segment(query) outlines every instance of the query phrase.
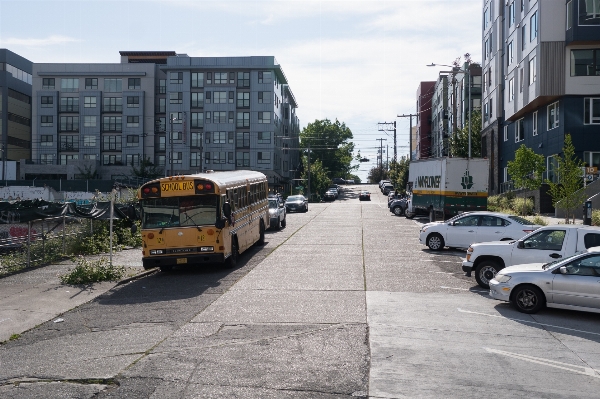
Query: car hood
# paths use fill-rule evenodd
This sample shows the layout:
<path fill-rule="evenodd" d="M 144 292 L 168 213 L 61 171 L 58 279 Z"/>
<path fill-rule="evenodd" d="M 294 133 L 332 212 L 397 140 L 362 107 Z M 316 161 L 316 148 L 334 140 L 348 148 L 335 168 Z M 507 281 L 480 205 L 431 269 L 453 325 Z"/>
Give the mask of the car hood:
<path fill-rule="evenodd" d="M 514 272 L 525 272 L 540 271 L 544 271 L 543 266 L 546 263 L 530 263 L 528 264 L 520 264 L 507 267 L 501 270 L 499 273 L 506 274 L 510 274 Z"/>
<path fill-rule="evenodd" d="M 286 201 L 286 204 L 300 204 L 305 203 L 301 200 L 295 200 L 291 201 Z"/>
<path fill-rule="evenodd" d="M 421 226 L 421 229 L 428 228 L 434 226 L 438 226 L 443 224 L 446 222 L 429 222 L 431 223 L 426 223 Z"/>
<path fill-rule="evenodd" d="M 476 243 L 471 244 L 471 247 L 476 248 L 476 247 L 493 245 L 496 246 L 507 246 L 514 245 L 514 244 L 516 240 L 512 240 L 510 241 L 491 241 Z"/>

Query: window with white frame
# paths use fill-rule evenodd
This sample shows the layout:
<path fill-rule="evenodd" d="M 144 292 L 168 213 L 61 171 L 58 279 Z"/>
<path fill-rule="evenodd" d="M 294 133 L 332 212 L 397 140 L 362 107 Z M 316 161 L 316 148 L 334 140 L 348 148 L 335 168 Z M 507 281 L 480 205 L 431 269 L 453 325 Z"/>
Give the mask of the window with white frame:
<path fill-rule="evenodd" d="M 503 141 L 508 141 L 508 127 L 506 124 L 503 128 Z"/>
<path fill-rule="evenodd" d="M 557 172 L 558 162 L 558 158 L 556 155 L 552 155 L 547 157 L 547 166 L 546 164 L 547 178 L 548 180 L 554 183 L 558 183 L 559 181 L 559 177 Z"/>
<path fill-rule="evenodd" d="M 566 5 L 566 30 L 568 30 L 572 28 L 573 8 L 573 1 L 568 1 Z"/>
<path fill-rule="evenodd" d="M 514 78 L 511 78 L 508 83 L 508 101 L 510 102 L 514 100 Z"/>
<path fill-rule="evenodd" d="M 596 0 L 580 0 L 578 13 L 579 17 L 579 25 L 600 25 L 600 1 Z"/>
<path fill-rule="evenodd" d="M 532 117 L 532 126 L 533 136 L 537 136 L 538 134 L 538 111 L 534 111 Z"/>
<path fill-rule="evenodd" d="M 515 21 L 515 4 L 516 0 L 509 5 L 508 19 L 509 25 L 510 26 L 514 25 Z"/>
<path fill-rule="evenodd" d="M 524 69 L 522 66 L 519 70 L 519 92 L 523 93 L 524 83 Z"/>
<path fill-rule="evenodd" d="M 584 98 L 584 124 L 600 124 L 600 98 Z"/>
<path fill-rule="evenodd" d="M 503 182 L 507 182 L 509 181 L 508 178 L 508 169 L 509 168 L 505 167 L 503 169 Z"/>
<path fill-rule="evenodd" d="M 513 41 L 511 41 L 507 46 L 507 66 L 509 66 L 513 63 L 514 59 L 514 52 L 513 45 Z"/>
<path fill-rule="evenodd" d="M 536 37 L 537 39 L 538 31 L 538 24 L 537 11 L 533 13 L 533 14 L 530 18 L 530 41 L 533 41 Z"/>
<path fill-rule="evenodd" d="M 524 118 L 520 118 L 522 119 L 517 120 L 516 124 L 515 135 L 515 142 L 519 142 L 524 140 L 524 134 L 525 136 L 524 129 Z"/>
<path fill-rule="evenodd" d="M 547 130 L 550 130 L 558 127 L 559 125 L 559 102 L 555 102 L 547 107 Z"/>
<path fill-rule="evenodd" d="M 536 58 L 534 55 L 529 61 L 529 85 L 533 84 L 536 80 L 537 76 L 536 65 Z"/>

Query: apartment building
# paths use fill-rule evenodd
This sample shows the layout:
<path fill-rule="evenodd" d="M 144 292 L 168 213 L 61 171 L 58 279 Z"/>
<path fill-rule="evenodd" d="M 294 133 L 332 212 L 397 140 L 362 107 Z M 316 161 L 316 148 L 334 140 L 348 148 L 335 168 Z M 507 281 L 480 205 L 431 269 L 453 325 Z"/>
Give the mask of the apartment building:
<path fill-rule="evenodd" d="M 448 106 L 448 74 L 440 74 L 434 86 L 431 104 L 432 123 L 431 126 L 431 145 L 432 149 L 431 154 L 432 157 L 438 157 L 447 156 L 449 153 L 449 136 L 448 121 L 449 117 Z"/>
<path fill-rule="evenodd" d="M 88 178 L 92 176 L 106 179 L 132 175 L 132 167 L 138 167 L 144 158 L 164 169 L 165 175 L 195 173 L 208 170 L 254 169 L 268 174 L 270 186 L 277 187 L 288 184 L 299 163 L 299 122 L 296 112 L 297 104 L 281 67 L 273 57 L 191 57 L 171 51 L 121 51 L 121 63 L 105 64 L 33 64 L 33 145 L 31 158 L 21 172 L 22 179 L 36 175 L 47 178 Z"/>
<path fill-rule="evenodd" d="M 431 157 L 432 151 L 431 144 L 432 146 L 431 132 L 432 126 L 432 99 L 434 92 L 435 81 L 427 81 L 423 82 L 420 82 L 417 89 L 416 114 L 416 147 L 412 159 L 423 159 Z"/>
<path fill-rule="evenodd" d="M 504 121 L 499 139 L 501 180 L 500 192 L 510 188 L 510 177 L 507 172 L 507 162 L 514 159 L 514 151 L 523 144 L 546 157 L 546 178 L 556 181 L 556 156 L 562 152 L 565 133 L 572 136 L 577 155 L 589 166 L 600 167 L 600 140 L 595 139 L 600 130 L 600 11 L 598 2 L 593 1 L 537 0 L 512 0 L 501 4 L 504 20 L 501 26 L 504 31 L 504 39 L 502 63 L 504 70 L 503 110 Z M 496 1 L 487 1 L 483 3 L 492 5 Z"/>
<path fill-rule="evenodd" d="M 6 161 L 13 161 L 23 159 L 29 159 L 31 155 L 31 129 L 32 109 L 31 105 L 32 95 L 32 62 L 7 49 L 0 49 L 0 152 L 0 157 L 2 161 L 2 179 L 6 178 Z"/>

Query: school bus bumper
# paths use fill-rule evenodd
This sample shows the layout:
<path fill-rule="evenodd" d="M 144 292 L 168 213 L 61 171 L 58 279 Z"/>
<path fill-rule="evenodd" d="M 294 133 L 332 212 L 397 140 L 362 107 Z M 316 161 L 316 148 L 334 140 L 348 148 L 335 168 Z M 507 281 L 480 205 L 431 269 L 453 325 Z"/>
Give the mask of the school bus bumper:
<path fill-rule="evenodd" d="M 156 267 L 171 266 L 186 264 L 195 264 L 193 265 L 216 263 L 224 263 L 224 254 L 220 253 L 206 253 L 204 254 L 187 254 L 184 256 L 166 256 L 146 257 L 142 259 L 144 269 L 148 269 Z"/>

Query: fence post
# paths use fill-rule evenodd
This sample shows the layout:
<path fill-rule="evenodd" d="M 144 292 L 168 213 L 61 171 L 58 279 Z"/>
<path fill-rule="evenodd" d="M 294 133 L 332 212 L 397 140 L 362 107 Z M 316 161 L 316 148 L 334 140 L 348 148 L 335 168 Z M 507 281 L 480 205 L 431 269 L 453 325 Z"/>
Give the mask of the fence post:
<path fill-rule="evenodd" d="M 63 214 L 63 230 L 62 241 L 63 251 L 63 255 L 66 255 L 66 251 L 65 230 L 65 220 L 66 218 Z"/>
<path fill-rule="evenodd" d="M 30 256 L 31 236 L 31 226 L 32 222 L 30 220 L 28 223 L 27 248 L 27 266 L 28 268 L 32 265 L 29 264 L 31 263 Z"/>

